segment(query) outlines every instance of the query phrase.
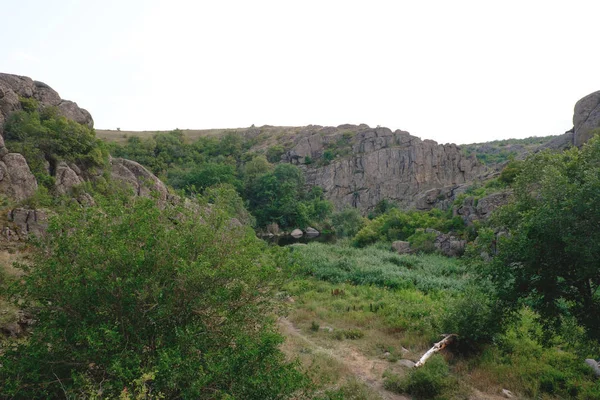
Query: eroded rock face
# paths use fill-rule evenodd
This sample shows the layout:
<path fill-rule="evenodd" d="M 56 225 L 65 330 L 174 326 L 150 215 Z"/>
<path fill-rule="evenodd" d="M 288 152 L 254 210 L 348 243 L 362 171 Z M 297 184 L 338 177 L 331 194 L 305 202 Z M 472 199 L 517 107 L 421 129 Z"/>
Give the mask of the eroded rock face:
<path fill-rule="evenodd" d="M 152 197 L 155 192 L 158 200 L 163 201 L 167 200 L 168 196 L 168 190 L 164 183 L 140 164 L 130 160 L 119 158 L 110 158 L 111 170 L 111 175 L 113 179 L 123 182 L 131 186 L 134 190 L 135 194 L 141 196 Z"/>
<path fill-rule="evenodd" d="M 480 199 L 476 203 L 474 197 L 467 197 L 460 206 L 453 208 L 453 216 L 461 216 L 466 223 L 469 224 L 479 220 L 484 220 L 491 216 L 493 211 L 509 202 L 512 194 L 510 191 L 505 191 L 494 193 Z"/>
<path fill-rule="evenodd" d="M 36 179 L 31 172 L 25 159 L 21 154 L 15 153 L 8 153 L 2 141 L 2 147 L 0 147 L 0 154 L 5 153 L 0 159 L 0 192 L 9 198 L 16 201 L 21 201 L 33 195 L 38 187 Z"/>
<path fill-rule="evenodd" d="M 68 194 L 74 186 L 82 184 L 84 181 L 77 173 L 81 174 L 80 169 L 75 166 L 69 166 L 66 162 L 62 161 L 58 163 L 56 168 L 55 175 L 56 184 L 55 189 L 58 194 Z"/>
<path fill-rule="evenodd" d="M 386 128 L 361 128 L 354 133 L 331 127 L 328 132 L 319 131 L 308 137 L 303 137 L 284 157 L 284 161 L 301 163 L 308 157 L 313 160 L 321 159 L 325 150 L 335 144 L 335 148 L 348 154 L 342 158 L 333 160 L 329 165 L 304 167 L 308 185 L 323 187 L 326 196 L 339 209 L 347 206 L 356 207 L 364 213 L 374 208 L 376 204 L 385 199 L 395 201 L 404 207 L 416 207 L 422 209 L 431 209 L 433 201 L 427 198 L 417 201 L 425 194 L 436 197 L 441 193 L 434 192 L 440 188 L 455 187 L 476 179 L 487 170 L 475 157 L 465 157 L 455 144 L 440 145 L 433 141 L 420 139 L 400 130 L 393 132 Z"/>
<path fill-rule="evenodd" d="M 38 209 L 15 208 L 8 214 L 8 218 L 15 226 L 17 236 L 22 239 L 26 239 L 32 236 L 42 237 L 46 233 L 48 225 L 48 212 L 44 210 Z"/>
<path fill-rule="evenodd" d="M 6 119 L 10 113 L 21 109 L 19 97 L 34 98 L 39 101 L 42 106 L 56 106 L 62 115 L 77 122 L 93 128 L 93 120 L 89 112 L 77 106 L 77 104 L 71 101 L 61 99 L 58 93 L 43 82 L 35 81 L 27 77 L 9 74 L 0 73 L 0 133 L 2 133 L 2 126 Z"/>
<path fill-rule="evenodd" d="M 574 132 L 574 144 L 577 146 L 581 146 L 592 137 L 592 133 L 595 129 L 600 128 L 600 91 L 598 91 L 585 96 L 576 103 L 573 116 Z"/>

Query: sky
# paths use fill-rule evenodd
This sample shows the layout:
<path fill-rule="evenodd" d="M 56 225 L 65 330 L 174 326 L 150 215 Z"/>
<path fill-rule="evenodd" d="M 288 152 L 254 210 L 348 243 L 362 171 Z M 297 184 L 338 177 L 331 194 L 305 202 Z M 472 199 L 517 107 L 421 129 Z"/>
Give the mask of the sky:
<path fill-rule="evenodd" d="M 600 1 L 505 0 L 451 1 L 254 0 L 170 1 L 149 0 L 0 0 L 0 37 L 4 38 L 0 54 L 0 71 L 22 75 L 47 83 L 61 95 L 91 112 L 97 129 L 146 130 L 229 128 L 269 125 L 281 126 L 360 124 L 406 130 L 415 136 L 444 143 L 470 143 L 500 139 L 561 134 L 572 127 L 573 106 L 578 99 L 600 89 L 600 52 L 597 47 Z"/>

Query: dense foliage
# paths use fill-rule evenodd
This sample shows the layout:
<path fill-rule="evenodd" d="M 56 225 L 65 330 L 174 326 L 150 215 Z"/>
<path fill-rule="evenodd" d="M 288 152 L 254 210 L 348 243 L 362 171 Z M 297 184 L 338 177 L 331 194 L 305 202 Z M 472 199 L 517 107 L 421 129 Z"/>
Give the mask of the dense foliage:
<path fill-rule="evenodd" d="M 461 230 L 465 225 L 461 217 L 453 217 L 446 212 L 437 209 L 433 209 L 427 212 L 413 211 L 403 211 L 396 208 L 392 208 L 383 214 L 368 222 L 357 234 L 354 238 L 353 243 L 357 246 L 363 246 L 374 243 L 378 241 L 411 240 L 421 241 L 425 237 L 416 230 L 421 229 L 430 228 L 444 232 Z"/>
<path fill-rule="evenodd" d="M 187 143 L 181 131 L 176 130 L 168 133 L 159 133 L 145 139 L 130 136 L 124 146 L 112 144 L 111 151 L 113 155 L 132 159 L 145 165 L 176 189 L 181 189 L 189 194 L 202 193 L 211 186 L 226 183 L 233 185 L 245 201 L 248 209 L 255 217 L 259 229 L 276 222 L 282 229 L 303 228 L 309 225 L 325 226 L 324 221 L 328 219 L 332 211 L 332 205 L 323 198 L 322 190 L 315 188 L 311 191 L 306 191 L 303 172 L 292 164 L 270 164 L 280 160 L 284 150 L 280 145 L 267 148 L 266 155 L 248 153 L 253 141 L 231 132 L 223 136 L 213 136 L 201 137 L 192 143 Z"/>
<path fill-rule="evenodd" d="M 11 114 L 4 127 L 4 136 L 6 145 L 9 151 L 23 154 L 38 182 L 50 189 L 54 186 L 53 172 L 59 161 L 72 162 L 86 169 L 102 167 L 106 162 L 108 154 L 102 142 L 96 139 L 93 129 L 68 119 L 60 115 L 55 107 L 48 107 L 40 109 L 36 101 L 32 99 L 22 99 L 23 110 Z"/>
<path fill-rule="evenodd" d="M 281 283 L 280 278 L 286 269 L 251 229 L 232 223 L 230 210 L 240 201 L 222 196 L 232 192 L 220 190 L 209 194 L 214 201 L 212 206 L 201 202 L 199 208 L 158 208 L 151 199 L 98 199 L 100 207 L 72 208 L 54 220 L 33 267 L 23 267 L 28 273 L 13 295 L 22 306 L 36 311 L 37 323 L 28 340 L 0 350 L 0 398 L 131 398 L 227 398 L 272 399 L 285 397 L 303 385 L 303 378 L 277 349 L 283 338 L 274 330 L 269 314 L 273 308 L 270 291 Z"/>
<path fill-rule="evenodd" d="M 600 277 L 598 270 L 600 253 L 600 141 L 596 137 L 581 149 L 574 148 L 562 153 L 545 152 L 533 155 L 525 161 L 513 185 L 515 201 L 502 209 L 496 217 L 495 224 L 508 230 L 508 234 L 501 237 L 498 244 L 498 254 L 487 270 L 499 289 L 501 297 L 509 307 L 515 308 L 524 302 L 539 312 L 548 326 L 558 326 L 563 318 L 572 316 L 587 329 L 588 335 L 600 340 Z"/>

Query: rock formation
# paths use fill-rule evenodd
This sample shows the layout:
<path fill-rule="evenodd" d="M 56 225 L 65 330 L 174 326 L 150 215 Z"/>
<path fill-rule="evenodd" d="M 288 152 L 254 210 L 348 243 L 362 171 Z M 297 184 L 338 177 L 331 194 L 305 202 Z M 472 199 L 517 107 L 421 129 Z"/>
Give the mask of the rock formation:
<path fill-rule="evenodd" d="M 429 210 L 433 205 L 424 201 L 418 202 L 417 199 L 432 190 L 443 188 L 449 190 L 476 179 L 487 170 L 475 157 L 466 157 L 455 144 L 440 145 L 430 140 L 422 140 L 403 131 L 398 130 L 394 132 L 386 128 L 371 129 L 365 125 L 357 126 L 346 125 L 338 128 L 331 127 L 316 129 L 313 134 L 301 138 L 284 157 L 284 161 L 302 164 L 307 160 L 320 160 L 327 150 L 344 154 L 344 156 L 336 158 L 326 165 L 304 165 L 307 185 L 323 187 L 326 196 L 338 209 L 348 206 L 359 208 L 363 213 L 374 208 L 376 204 L 385 199 L 395 201 L 404 207 L 416 207 Z"/>
<path fill-rule="evenodd" d="M 56 106 L 60 114 L 67 118 L 93 128 L 93 120 L 89 112 L 79 107 L 74 102 L 62 99 L 57 92 L 44 83 L 22 76 L 0 73 L 0 192 L 15 201 L 21 201 L 34 194 L 37 188 L 37 183 L 25 159 L 21 154 L 13 153 L 9 154 L 2 137 L 4 123 L 10 114 L 21 109 L 20 98 L 33 98 L 37 100 L 41 107 Z M 123 159 L 110 159 L 111 175 L 115 180 L 127 183 L 134 189 L 135 194 L 142 196 L 151 196 L 152 192 L 157 192 L 159 200 L 167 200 L 168 191 L 165 185 L 155 176 L 138 163 Z M 55 190 L 57 194 L 62 195 L 71 193 L 73 187 L 81 184 L 100 175 L 101 171 L 85 171 L 73 163 L 61 161 L 55 167 L 53 172 L 56 183 Z M 81 195 L 77 200 L 83 203 L 89 204 L 94 202 L 89 196 Z"/>
<path fill-rule="evenodd" d="M 110 158 L 111 170 L 111 175 L 113 179 L 123 182 L 133 187 L 135 194 L 139 196 L 151 197 L 153 192 L 156 193 L 158 200 L 163 201 L 167 200 L 168 196 L 168 190 L 165 184 L 140 164 L 130 160 L 119 158 Z"/>
<path fill-rule="evenodd" d="M 573 130 L 574 134 L 574 144 L 577 146 L 581 146 L 590 139 L 594 130 L 600 128 L 600 91 L 597 91 L 584 97 L 577 102 L 574 109 L 573 122 L 574 126 Z"/>
<path fill-rule="evenodd" d="M 35 81 L 30 78 L 22 76 L 0 73 L 0 134 L 3 133 L 2 128 L 6 119 L 10 113 L 21 109 L 19 97 L 32 98 L 37 99 L 42 106 L 56 106 L 61 114 L 67 118 L 88 126 L 93 128 L 93 120 L 89 112 L 77 106 L 77 104 L 71 101 L 61 99 L 57 92 L 43 82 Z"/>

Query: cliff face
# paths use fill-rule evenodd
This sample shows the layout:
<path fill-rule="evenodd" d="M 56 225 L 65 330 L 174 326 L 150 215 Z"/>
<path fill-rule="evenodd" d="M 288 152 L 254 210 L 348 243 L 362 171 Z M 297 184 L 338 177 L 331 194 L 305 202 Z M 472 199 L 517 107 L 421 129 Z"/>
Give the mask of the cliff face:
<path fill-rule="evenodd" d="M 575 106 L 573 119 L 574 129 L 573 127 L 574 143 L 577 146 L 581 146 L 591 138 L 594 130 L 600 128 L 600 91 L 597 91 L 584 97 L 577 102 Z"/>
<path fill-rule="evenodd" d="M 420 139 L 400 130 L 393 132 L 386 128 L 371 129 L 364 125 L 358 126 L 347 125 L 336 128 L 323 128 L 299 140 L 284 158 L 304 165 L 308 185 L 322 187 L 327 197 L 339 208 L 350 206 L 358 208 L 363 212 L 370 210 L 383 199 L 395 201 L 405 207 L 430 208 L 434 201 L 426 201 L 433 191 L 439 196 L 439 189 L 445 188 L 444 194 L 467 182 L 474 180 L 486 172 L 486 168 L 473 157 L 465 157 L 455 144 L 440 145 L 433 141 Z M 345 148 L 347 155 L 332 160 L 328 165 L 310 164 L 306 165 L 306 160 L 322 160 L 325 152 L 334 149 Z"/>
<path fill-rule="evenodd" d="M 35 81 L 27 77 L 14 75 L 10 74 L 0 73 L 0 134 L 3 133 L 2 128 L 6 119 L 10 113 L 21 109 L 19 97 L 34 98 L 43 106 L 53 106 L 57 107 L 60 113 L 67 118 L 88 126 L 93 128 L 93 120 L 89 112 L 77 106 L 77 104 L 71 101 L 62 99 L 57 92 L 43 82 Z"/>

